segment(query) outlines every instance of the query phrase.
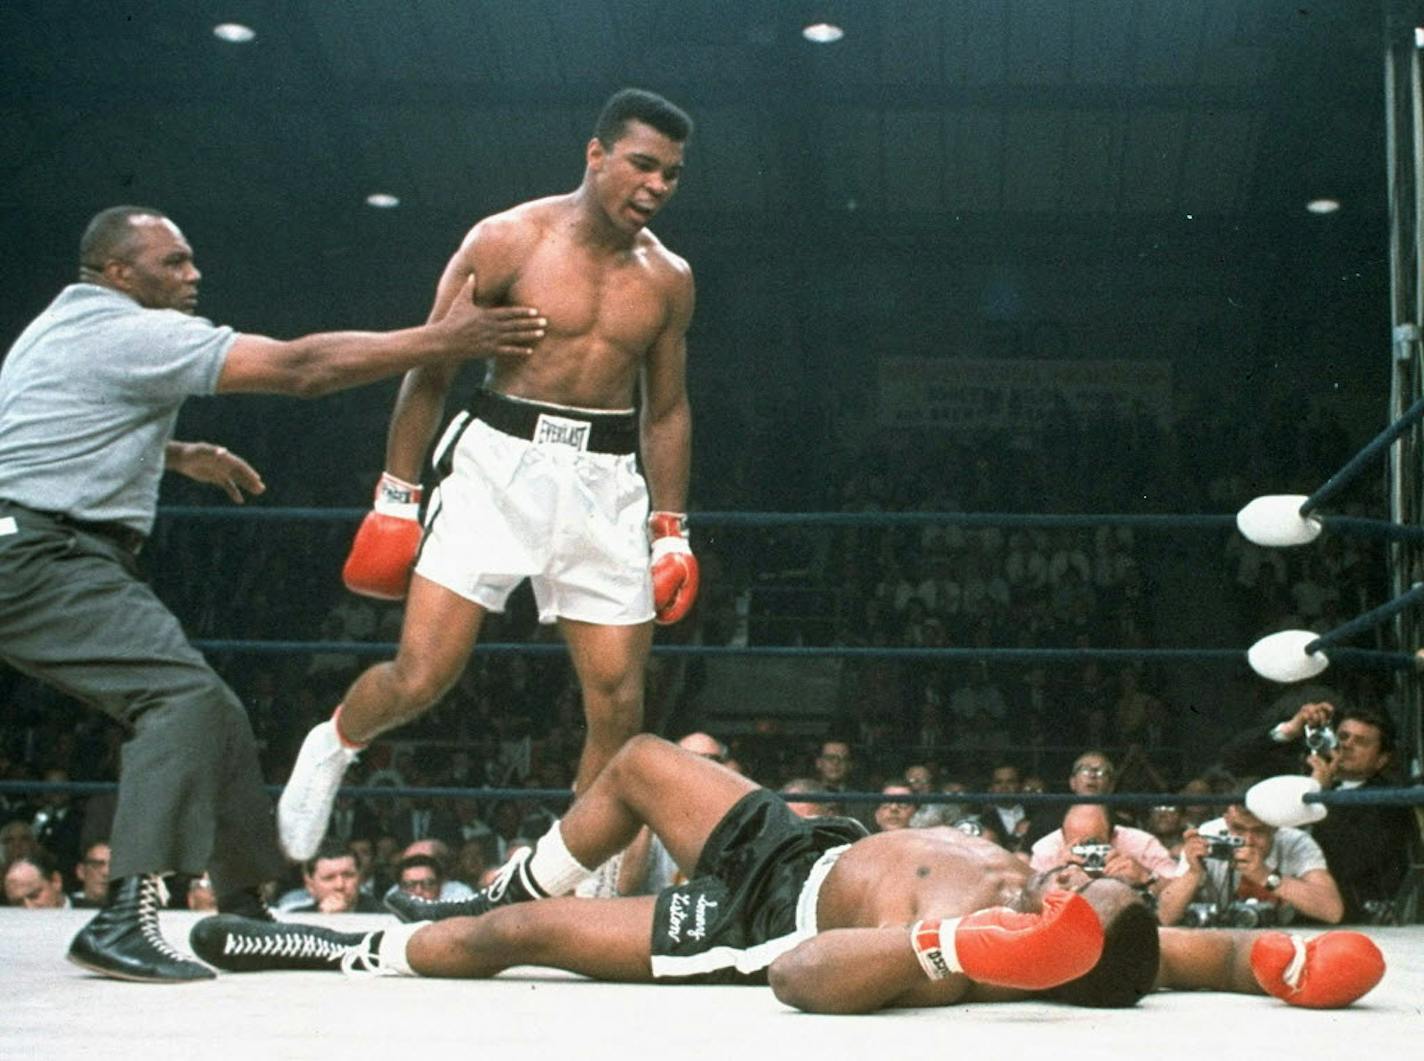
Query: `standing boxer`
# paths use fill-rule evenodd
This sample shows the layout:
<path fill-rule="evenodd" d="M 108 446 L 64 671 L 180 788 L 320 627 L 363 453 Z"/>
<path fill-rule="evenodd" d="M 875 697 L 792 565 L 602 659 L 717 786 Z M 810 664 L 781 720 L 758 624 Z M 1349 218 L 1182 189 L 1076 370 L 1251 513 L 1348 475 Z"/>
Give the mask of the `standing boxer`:
<path fill-rule="evenodd" d="M 451 293 L 452 312 L 438 323 L 391 333 L 330 332 L 285 342 L 233 330 L 194 316 L 200 277 L 189 245 L 173 221 L 151 208 L 120 205 L 94 216 L 80 242 L 80 282 L 66 287 L 17 339 L 0 369 L 0 660 L 107 713 L 127 729 L 114 823 L 108 903 L 74 940 L 68 956 L 91 971 L 124 979 L 161 982 L 211 978 L 211 970 L 172 951 L 157 928 L 160 873 L 211 874 L 222 910 L 260 912 L 256 886 L 283 870 L 246 711 L 186 638 L 177 620 L 138 576 L 137 555 L 154 521 L 160 478 L 165 469 L 223 488 L 235 502 L 266 489 L 256 470 L 222 446 L 172 440 L 179 407 L 189 395 L 254 391 L 311 397 L 398 373 L 426 362 L 526 351 L 540 331 L 531 310 L 483 310 L 472 303 L 470 285 Z"/>
<path fill-rule="evenodd" d="M 432 442 L 457 366 L 425 366 L 408 374 L 396 403 L 376 505 L 357 535 L 345 572 L 348 587 L 375 596 L 408 597 L 397 657 L 362 673 L 331 717 L 308 733 L 278 806 L 278 833 L 289 856 L 305 857 L 321 843 L 342 774 L 367 741 L 421 714 L 458 679 L 489 611 L 500 612 L 517 584 L 529 577 L 543 622 L 558 622 L 581 685 L 588 730 L 575 787 L 582 792 L 642 722 L 645 667 L 654 620 L 673 623 L 691 608 L 699 577 L 683 528 L 690 460 L 691 415 L 685 385 L 686 337 L 694 302 L 691 270 L 645 228 L 679 186 L 691 121 L 680 109 L 652 93 L 627 88 L 608 100 L 586 147 L 584 180 L 572 193 L 527 202 L 478 222 L 450 260 L 438 285 L 430 320 L 439 320 L 472 277 L 478 303 L 494 306 L 515 302 L 538 307 L 548 331 L 522 365 L 493 361 L 470 408 L 452 423 L 435 454 L 440 483 L 428 507 L 424 532 L 417 520 L 421 460 Z M 634 454 L 640 447 L 646 483 Z"/>
<path fill-rule="evenodd" d="M 196 953 L 226 971 L 357 968 L 430 977 L 488 977 L 518 964 L 553 966 L 597 979 L 628 982 L 769 983 L 782 1002 L 813 1012 L 859 1013 L 890 1007 L 1009 1000 L 1044 991 L 1048 998 L 1088 1006 L 1130 1006 L 1156 986 L 1272 994 L 1298 1006 L 1344 1006 L 1372 988 L 1385 969 L 1375 944 L 1359 933 L 1331 932 L 1307 944 L 1281 933 L 1256 934 L 1162 929 L 1128 884 L 1066 865 L 1038 874 L 999 845 L 949 828 L 898 830 L 869 837 L 852 818 L 797 818 L 780 798 L 720 765 L 646 734 L 627 743 L 560 823 L 481 895 L 484 913 L 357 934 L 222 916 L 196 923 L 190 938 Z M 653 896 L 615 899 L 545 898 L 569 893 L 646 822 L 690 878 Z M 477 904 L 411 901 L 410 910 L 438 914 L 474 909 Z"/>

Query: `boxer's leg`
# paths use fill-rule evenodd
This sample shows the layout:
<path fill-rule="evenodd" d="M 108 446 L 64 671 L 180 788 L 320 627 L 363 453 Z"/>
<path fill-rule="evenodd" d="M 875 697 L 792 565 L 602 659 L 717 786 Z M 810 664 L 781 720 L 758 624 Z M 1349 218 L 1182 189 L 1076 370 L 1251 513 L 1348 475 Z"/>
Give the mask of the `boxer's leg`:
<path fill-rule="evenodd" d="M 607 900 L 558 899 L 499 908 L 482 917 L 452 919 L 424 925 L 410 937 L 405 949 L 405 959 L 411 971 L 426 977 L 486 978 L 515 965 L 543 965 L 606 981 L 645 982 L 652 980 L 650 957 L 655 896 Z"/>
<path fill-rule="evenodd" d="M 571 856 L 588 867 L 626 847 L 642 824 L 648 824 L 683 870 L 689 873 L 696 865 L 706 840 L 725 815 L 740 799 L 761 786 L 724 766 L 649 734 L 630 739 L 566 815 L 558 827 Z"/>
<path fill-rule="evenodd" d="M 743 797 L 760 786 L 719 764 L 645 733 L 629 740 L 570 809 L 530 850 L 524 848 L 504 867 L 497 881 L 468 901 L 425 902 L 394 892 L 385 902 L 405 922 L 481 915 L 499 906 L 569 893 L 594 872 L 594 868 L 626 848 L 645 822 L 660 837 L 679 866 L 689 873 L 695 868 L 706 840 L 728 812 Z"/>
<path fill-rule="evenodd" d="M 360 749 L 375 736 L 422 714 L 457 681 L 474 646 L 486 611 L 483 607 L 417 574 L 412 580 L 396 659 L 375 665 L 358 677 L 331 718 L 313 728 L 305 739 L 278 804 L 277 821 L 282 847 L 291 858 L 301 860 L 312 856 L 325 834 L 341 779 Z"/>
<path fill-rule="evenodd" d="M 653 636 L 653 624 L 649 622 L 632 625 L 601 625 L 564 618 L 559 622 L 581 688 L 587 725 L 587 733 L 575 784 L 576 792 L 584 792 L 626 741 L 639 732 L 642 726 L 645 670 Z"/>
<path fill-rule="evenodd" d="M 357 678 L 338 707 L 340 737 L 348 743 L 359 745 L 424 713 L 457 682 L 477 641 L 486 611 L 483 607 L 428 579 L 415 574 L 411 582 L 396 659 L 374 665 Z"/>
<path fill-rule="evenodd" d="M 660 838 L 679 867 L 691 875 L 708 838 L 734 804 L 760 786 L 731 770 L 652 735 L 638 735 L 627 742 L 563 819 L 537 841 L 532 851 L 507 868 L 519 886 L 508 888 L 507 902 L 568 893 L 607 859 L 626 849 L 644 823 Z"/>
<path fill-rule="evenodd" d="M 561 899 L 496 909 L 481 917 L 460 917 L 433 923 L 395 926 L 373 932 L 346 933 L 313 924 L 260 922 L 225 914 L 200 920 L 191 929 L 190 944 L 198 955 L 217 968 L 232 972 L 286 970 L 367 972 L 453 978 L 486 978 L 517 965 L 543 965 L 607 981 L 646 982 L 651 980 L 651 946 L 656 897 L 606 900 Z"/>

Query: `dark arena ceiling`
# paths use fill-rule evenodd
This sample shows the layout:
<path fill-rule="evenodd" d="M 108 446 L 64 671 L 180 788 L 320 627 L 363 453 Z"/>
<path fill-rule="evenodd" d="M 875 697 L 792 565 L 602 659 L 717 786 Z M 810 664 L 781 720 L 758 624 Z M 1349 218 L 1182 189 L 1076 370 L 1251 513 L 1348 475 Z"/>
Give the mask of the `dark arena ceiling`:
<path fill-rule="evenodd" d="M 1387 367 L 1388 277 L 1383 5 L 1372 0 L 777 0 L 242 0 L 151 3 L 12 0 L 0 7 L 0 125 L 7 340 L 70 274 L 78 230 L 98 207 L 128 201 L 163 207 L 189 232 L 208 275 L 205 312 L 244 327 L 281 332 L 347 322 L 380 327 L 421 318 L 440 267 L 471 222 L 508 204 L 575 186 L 592 120 L 607 93 L 628 83 L 658 90 L 686 107 L 699 123 L 682 192 L 655 227 L 699 272 L 699 332 L 733 339 L 748 326 L 809 330 L 865 299 L 847 333 L 863 337 L 892 317 L 890 342 L 934 347 L 963 332 L 944 317 L 1072 316 L 1071 301 L 1102 317 L 1212 319 L 1207 339 L 1145 354 L 1182 360 L 1246 334 L 1257 349 L 1285 325 Z M 822 46 L 804 39 L 801 28 L 821 19 L 844 27 L 845 39 Z M 226 44 L 212 33 L 220 22 L 243 22 L 257 33 L 248 44 Z M 1340 201 L 1336 214 L 1312 215 L 1305 203 L 1323 196 Z M 364 205 L 372 191 L 399 196 L 396 210 Z"/>

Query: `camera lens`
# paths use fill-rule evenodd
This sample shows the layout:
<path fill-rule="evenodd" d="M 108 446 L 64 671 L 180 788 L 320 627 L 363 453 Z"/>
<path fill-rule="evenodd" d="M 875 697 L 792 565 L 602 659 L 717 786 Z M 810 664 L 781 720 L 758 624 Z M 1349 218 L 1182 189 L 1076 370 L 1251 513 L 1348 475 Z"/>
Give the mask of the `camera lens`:
<path fill-rule="evenodd" d="M 1234 927 L 1243 928 L 1256 928 L 1259 923 L 1259 917 L 1257 912 L 1254 908 L 1241 904 L 1233 904 L 1231 911 L 1231 923 Z"/>

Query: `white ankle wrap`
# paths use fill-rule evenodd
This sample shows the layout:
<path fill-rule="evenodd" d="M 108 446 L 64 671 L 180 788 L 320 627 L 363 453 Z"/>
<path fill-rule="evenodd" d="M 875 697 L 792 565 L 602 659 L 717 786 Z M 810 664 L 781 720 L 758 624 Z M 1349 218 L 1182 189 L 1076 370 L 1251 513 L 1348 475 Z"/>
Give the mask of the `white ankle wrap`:
<path fill-rule="evenodd" d="M 550 896 L 559 896 L 569 894 L 583 881 L 593 876 L 594 872 L 577 861 L 568 850 L 562 838 L 560 822 L 556 821 L 537 842 L 525 868 L 534 885 L 541 891 Z"/>
<path fill-rule="evenodd" d="M 405 924 L 398 924 L 384 929 L 378 953 L 379 961 L 383 972 L 407 976 L 417 976 L 407 960 L 406 952 L 409 941 L 416 932 L 427 925 L 427 921 Z"/>

